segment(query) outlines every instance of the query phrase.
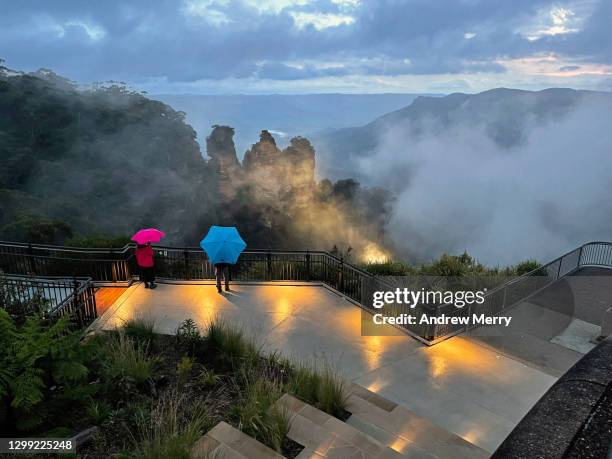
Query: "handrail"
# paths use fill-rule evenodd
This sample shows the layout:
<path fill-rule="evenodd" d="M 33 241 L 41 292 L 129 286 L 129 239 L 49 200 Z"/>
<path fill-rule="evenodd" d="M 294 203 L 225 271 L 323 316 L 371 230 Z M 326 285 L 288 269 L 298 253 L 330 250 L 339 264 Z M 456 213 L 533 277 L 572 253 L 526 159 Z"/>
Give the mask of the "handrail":
<path fill-rule="evenodd" d="M 393 288 L 393 284 L 384 278 L 376 276 L 331 253 L 319 250 L 296 250 L 251 249 L 244 251 L 232 274 L 237 280 L 294 280 L 323 282 L 358 303 L 364 308 L 372 310 L 372 291 Z M 0 242 L 0 271 L 11 272 L 22 275 L 33 273 L 38 278 L 51 274 L 85 274 L 95 281 L 115 282 L 131 280 L 137 269 L 133 255 L 134 243 L 130 243 L 120 248 L 81 248 L 7 242 Z M 612 242 L 592 241 L 572 250 L 544 265 L 487 291 L 484 304 L 478 308 L 482 312 L 497 314 L 583 266 L 602 266 L 612 268 Z M 162 245 L 154 245 L 160 276 L 173 279 L 209 279 L 214 277 L 214 270 L 203 250 L 198 247 L 177 247 Z M 426 329 L 405 326 L 407 332 L 428 344 L 434 343 L 469 329 L 469 326 L 438 326 Z M 455 308 L 451 313 L 458 315 L 476 311 L 466 308 L 462 310 Z M 443 308 L 438 307 L 437 314 Z"/>
<path fill-rule="evenodd" d="M 92 279 L 83 277 L 64 277 L 16 275 L 0 273 L 0 277 L 8 288 L 4 293 L 5 298 L 10 298 L 10 303 L 16 302 L 20 305 L 18 309 L 10 311 L 18 317 L 22 317 L 34 311 L 24 309 L 25 304 L 39 297 L 47 308 L 41 311 L 47 318 L 58 318 L 65 315 L 69 316 L 69 328 L 74 329 L 83 328 L 91 323 L 97 316 L 97 312 Z M 6 308 L 8 305 L 1 304 L 0 307 Z"/>

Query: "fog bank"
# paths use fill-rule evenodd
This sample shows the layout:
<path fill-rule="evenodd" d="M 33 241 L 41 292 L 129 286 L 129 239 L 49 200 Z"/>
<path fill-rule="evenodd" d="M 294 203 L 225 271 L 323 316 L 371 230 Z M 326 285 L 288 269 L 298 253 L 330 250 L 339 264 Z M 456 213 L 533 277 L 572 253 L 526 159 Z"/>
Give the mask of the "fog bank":
<path fill-rule="evenodd" d="M 521 141 L 511 148 L 501 148 L 487 132 L 485 124 L 470 125 L 469 121 L 441 128 L 433 119 L 418 137 L 411 133 L 410 121 L 387 126 L 380 134 L 377 148 L 369 156 L 358 158 L 355 166 L 361 176 L 368 176 L 372 183 L 390 186 L 397 195 L 396 207 L 389 225 L 389 234 L 399 254 L 415 261 L 426 261 L 445 252 L 455 253 L 466 250 L 488 265 L 507 264 L 534 257 L 545 262 L 589 240 L 612 240 L 612 130 L 610 126 L 612 107 L 609 101 L 582 101 L 566 114 L 544 122 L 535 118 L 522 121 Z"/>

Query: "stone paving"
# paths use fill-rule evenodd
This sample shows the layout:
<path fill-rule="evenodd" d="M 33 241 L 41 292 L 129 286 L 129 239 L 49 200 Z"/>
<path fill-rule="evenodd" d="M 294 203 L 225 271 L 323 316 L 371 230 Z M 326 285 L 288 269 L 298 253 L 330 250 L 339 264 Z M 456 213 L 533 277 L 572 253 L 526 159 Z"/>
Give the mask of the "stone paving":
<path fill-rule="evenodd" d="M 491 453 L 557 378 L 551 374 L 502 354 L 469 337 L 454 337 L 432 347 L 425 346 L 409 336 L 360 336 L 361 309 L 325 287 L 314 284 L 293 284 L 283 283 L 235 285 L 232 292 L 220 296 L 211 283 L 188 283 L 184 284 L 160 284 L 156 290 L 151 291 L 138 284 L 129 288 L 93 327 L 110 329 L 135 316 L 150 316 L 155 320 L 157 331 L 173 334 L 181 320 L 192 318 L 202 326 L 217 316 L 240 325 L 268 350 L 278 350 L 291 357 L 304 360 L 322 360 L 336 367 L 345 377 L 381 395 L 413 413 Z"/>

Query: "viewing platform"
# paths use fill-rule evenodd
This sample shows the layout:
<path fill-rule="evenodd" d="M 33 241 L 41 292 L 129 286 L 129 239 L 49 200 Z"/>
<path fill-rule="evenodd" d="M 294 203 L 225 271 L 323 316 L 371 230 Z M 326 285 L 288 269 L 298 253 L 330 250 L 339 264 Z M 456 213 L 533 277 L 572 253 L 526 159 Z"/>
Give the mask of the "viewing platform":
<path fill-rule="evenodd" d="M 498 353 L 470 338 L 456 336 L 430 347 L 409 336 L 361 336 L 361 310 L 353 303 L 323 285 L 291 282 L 232 284 L 232 291 L 218 294 L 213 282 L 159 283 L 156 290 L 146 289 L 139 283 L 128 288 L 110 308 L 91 327 L 111 329 L 134 317 L 150 317 L 159 332 L 173 334 L 182 320 L 192 317 L 201 327 L 216 317 L 240 326 L 268 351 L 276 351 L 299 360 L 327 362 L 352 381 L 395 402 L 444 429 L 490 452 L 494 450 L 535 403 L 555 381 L 556 377 Z"/>
<path fill-rule="evenodd" d="M 48 314 L 69 314 L 75 327 L 89 327 L 90 331 L 112 329 L 135 317 L 151 318 L 158 333 L 174 334 L 181 321 L 190 318 L 202 327 L 217 317 L 239 326 L 266 350 L 306 361 L 332 365 L 348 380 L 387 399 L 413 417 L 411 423 L 398 433 L 409 450 L 416 425 L 429 432 L 432 425 L 491 454 L 558 378 L 591 348 L 575 345 L 582 329 L 595 333 L 612 290 L 612 250 L 609 243 L 589 243 L 528 274 L 490 291 L 481 311 L 501 314 L 516 313 L 519 319 L 512 334 L 482 332 L 482 328 L 393 328 L 389 336 L 362 336 L 362 319 L 373 311 L 367 299 L 373 290 L 390 288 L 391 284 L 325 252 L 246 251 L 233 272 L 232 291 L 219 294 L 211 279 L 213 270 L 200 250 L 155 247 L 159 281 L 157 290 L 146 289 L 137 281 L 131 246 L 116 250 L 67 248 L 6 243 L 0 245 L 0 269 L 9 274 L 4 276 L 11 285 L 27 285 L 25 296 L 44 292 L 51 300 Z M 536 321 L 550 324 L 538 333 L 531 326 Z M 583 328 L 569 327 L 578 318 Z M 52 295 L 54 282 L 60 295 Z M 568 316 L 564 329 L 560 316 Z"/>

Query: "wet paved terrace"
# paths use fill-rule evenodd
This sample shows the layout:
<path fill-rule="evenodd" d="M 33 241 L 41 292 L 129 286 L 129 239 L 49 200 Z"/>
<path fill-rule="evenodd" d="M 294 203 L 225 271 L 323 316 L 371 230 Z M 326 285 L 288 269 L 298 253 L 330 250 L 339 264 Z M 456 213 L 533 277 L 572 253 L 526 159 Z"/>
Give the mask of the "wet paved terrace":
<path fill-rule="evenodd" d="M 322 360 L 334 366 L 347 378 L 397 403 L 449 431 L 490 452 L 494 450 L 557 378 L 550 373 L 503 354 L 472 338 L 457 336 L 431 347 L 427 347 L 409 336 L 361 336 L 361 309 L 329 289 L 312 283 L 241 284 L 233 286 L 233 291 L 219 295 L 211 282 L 174 284 L 161 283 L 156 290 L 147 290 L 140 283 L 128 288 L 93 326 L 99 328 L 110 329 L 135 316 L 148 316 L 155 320 L 158 332 L 174 333 L 179 323 L 189 317 L 202 326 L 217 316 L 242 327 L 269 351 L 277 350 L 290 357 L 307 361 Z"/>

